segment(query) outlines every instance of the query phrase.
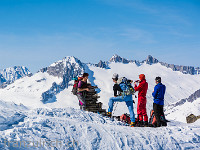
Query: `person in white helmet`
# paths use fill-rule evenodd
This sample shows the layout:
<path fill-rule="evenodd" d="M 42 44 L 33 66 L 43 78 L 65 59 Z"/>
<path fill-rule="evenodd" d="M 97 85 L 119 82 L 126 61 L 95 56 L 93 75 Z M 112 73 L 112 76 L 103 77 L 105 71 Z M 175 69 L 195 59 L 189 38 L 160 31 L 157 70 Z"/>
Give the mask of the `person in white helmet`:
<path fill-rule="evenodd" d="M 134 81 L 130 80 L 125 79 L 127 78 L 122 78 L 122 81 L 119 85 L 118 83 L 119 75 L 115 73 L 112 78 L 114 83 L 115 83 L 113 87 L 114 95 L 114 97 L 111 97 L 109 100 L 109 104 L 108 102 L 109 108 L 107 114 L 109 116 L 113 115 L 112 114 L 114 101 L 115 102 L 126 102 L 126 104 L 129 110 L 130 114 L 131 123 L 130 126 L 133 127 L 135 126 L 135 115 L 133 109 L 133 101 L 132 96 L 131 94 L 127 94 L 126 96 L 126 94 L 122 96 L 123 95 L 119 94 L 124 92 L 123 90 L 124 86 L 126 88 L 127 84 L 126 86 L 125 82 L 129 82 L 131 83 Z"/>

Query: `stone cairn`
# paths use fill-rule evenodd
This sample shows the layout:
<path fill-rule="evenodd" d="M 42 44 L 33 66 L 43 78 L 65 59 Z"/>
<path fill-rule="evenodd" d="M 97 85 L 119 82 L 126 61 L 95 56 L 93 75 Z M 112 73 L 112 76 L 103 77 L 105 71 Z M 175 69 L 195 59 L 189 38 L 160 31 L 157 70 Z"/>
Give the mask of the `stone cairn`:
<path fill-rule="evenodd" d="M 86 110 L 92 112 L 104 115 L 105 117 L 106 115 L 106 110 L 104 109 L 102 109 L 102 105 L 104 105 L 100 102 L 98 102 L 98 98 L 100 98 L 100 96 L 98 96 L 97 91 L 94 90 L 98 88 L 97 86 L 91 86 L 90 91 L 88 92 L 84 92 L 85 99 L 86 103 Z"/>

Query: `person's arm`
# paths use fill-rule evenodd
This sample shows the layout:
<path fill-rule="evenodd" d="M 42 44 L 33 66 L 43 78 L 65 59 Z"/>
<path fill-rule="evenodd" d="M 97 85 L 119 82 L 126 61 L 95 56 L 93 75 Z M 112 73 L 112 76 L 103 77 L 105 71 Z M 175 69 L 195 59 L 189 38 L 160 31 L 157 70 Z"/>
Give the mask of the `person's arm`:
<path fill-rule="evenodd" d="M 133 83 L 133 80 L 129 80 L 131 79 L 127 80 L 128 81 L 126 82 Z"/>
<path fill-rule="evenodd" d="M 158 88 L 156 85 L 152 94 L 153 97 L 155 98 L 157 94 Z"/>
<path fill-rule="evenodd" d="M 143 82 L 142 84 L 141 82 L 138 87 L 135 83 L 135 88 L 134 86 L 135 91 L 140 91 L 144 86 Z"/>
<path fill-rule="evenodd" d="M 89 91 L 89 88 L 85 88 L 81 89 L 83 88 L 78 88 L 79 93 L 80 92 L 85 91 Z"/>
<path fill-rule="evenodd" d="M 78 86 L 78 91 L 80 92 L 85 91 L 89 91 L 89 88 L 82 88 L 82 83 L 83 82 L 79 81 Z"/>

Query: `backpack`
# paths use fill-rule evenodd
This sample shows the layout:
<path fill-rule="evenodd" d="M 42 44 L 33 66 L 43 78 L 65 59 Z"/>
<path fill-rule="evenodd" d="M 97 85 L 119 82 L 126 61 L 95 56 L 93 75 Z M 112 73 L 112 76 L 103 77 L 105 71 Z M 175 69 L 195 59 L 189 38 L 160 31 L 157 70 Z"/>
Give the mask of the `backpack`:
<path fill-rule="evenodd" d="M 151 110 L 150 113 L 149 125 L 153 127 L 154 127 L 158 124 L 157 123 L 155 115 L 154 110 Z M 162 127 L 163 126 L 167 126 L 167 122 L 168 122 L 170 121 L 166 120 L 164 116 L 161 116 L 160 119 Z"/>
<path fill-rule="evenodd" d="M 124 122 L 125 123 L 130 124 L 131 123 L 130 116 L 129 114 L 124 114 L 120 116 L 120 121 Z"/>
<path fill-rule="evenodd" d="M 123 92 L 121 94 L 123 97 L 129 95 L 134 95 L 135 93 L 135 91 L 133 87 L 129 81 L 128 82 L 127 78 L 123 77 L 118 80 L 118 84 L 119 84 Z"/>
<path fill-rule="evenodd" d="M 77 96 L 78 86 L 79 81 L 83 79 L 83 77 L 75 77 L 74 79 L 73 77 L 74 83 L 72 90 L 72 92 L 75 96 L 76 94 Z"/>

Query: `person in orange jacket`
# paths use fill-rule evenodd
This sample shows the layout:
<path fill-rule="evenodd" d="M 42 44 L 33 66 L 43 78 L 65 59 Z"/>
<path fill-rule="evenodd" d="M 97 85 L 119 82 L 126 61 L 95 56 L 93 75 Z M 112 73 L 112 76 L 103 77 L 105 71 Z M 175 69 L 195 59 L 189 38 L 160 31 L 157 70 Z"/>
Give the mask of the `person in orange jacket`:
<path fill-rule="evenodd" d="M 138 100 L 137 111 L 139 122 L 139 126 L 143 126 L 143 125 L 147 126 L 148 124 L 148 118 L 146 110 L 146 105 L 147 101 L 146 96 L 148 87 L 148 83 L 146 81 L 145 76 L 144 74 L 140 74 L 139 77 L 140 81 L 137 81 L 133 84 L 135 84 L 134 90 L 139 92 L 138 95 Z M 139 84 L 137 87 L 137 83 L 139 82 Z"/>

